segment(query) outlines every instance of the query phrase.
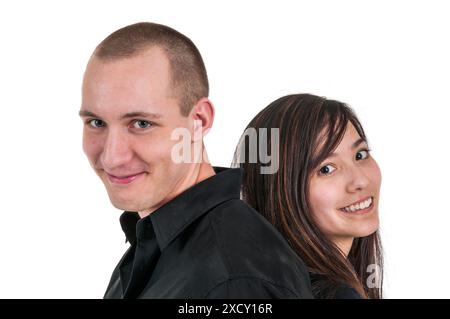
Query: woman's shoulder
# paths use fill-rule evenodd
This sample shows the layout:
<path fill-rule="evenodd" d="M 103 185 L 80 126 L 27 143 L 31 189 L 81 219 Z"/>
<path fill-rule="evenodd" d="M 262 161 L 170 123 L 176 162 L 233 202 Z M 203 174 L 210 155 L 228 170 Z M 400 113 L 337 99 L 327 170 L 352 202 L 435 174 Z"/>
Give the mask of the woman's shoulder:
<path fill-rule="evenodd" d="M 311 284 L 313 292 L 313 294 L 316 299 L 363 299 L 360 295 L 355 289 L 348 285 L 343 283 L 337 283 L 328 279 L 326 276 L 322 275 L 314 274 L 310 273 Z"/>
<path fill-rule="evenodd" d="M 349 286 L 344 284 L 340 284 L 337 288 L 335 294 L 335 299 L 362 299 L 362 298 L 357 291 L 353 288 Z"/>

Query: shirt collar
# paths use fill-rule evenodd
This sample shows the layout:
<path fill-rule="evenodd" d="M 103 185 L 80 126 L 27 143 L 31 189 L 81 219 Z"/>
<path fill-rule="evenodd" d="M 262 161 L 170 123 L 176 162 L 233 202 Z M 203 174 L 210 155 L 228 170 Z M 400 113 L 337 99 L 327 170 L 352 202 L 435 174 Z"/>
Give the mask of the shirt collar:
<path fill-rule="evenodd" d="M 243 170 L 240 168 L 233 168 L 213 167 L 216 174 L 202 181 L 188 189 L 147 216 L 141 219 L 137 212 L 126 211 L 121 215 L 120 220 L 121 226 L 125 234 L 127 240 L 133 246 L 136 242 L 137 238 L 144 238 L 155 235 L 161 251 L 188 226 L 195 220 L 207 212 L 212 208 L 225 201 L 235 198 L 240 198 L 240 192 Z"/>

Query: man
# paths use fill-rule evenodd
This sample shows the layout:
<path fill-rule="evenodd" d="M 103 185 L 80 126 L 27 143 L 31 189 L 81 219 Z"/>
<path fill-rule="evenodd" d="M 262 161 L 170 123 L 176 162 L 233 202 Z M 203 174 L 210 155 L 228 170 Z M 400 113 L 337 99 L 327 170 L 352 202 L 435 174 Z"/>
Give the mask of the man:
<path fill-rule="evenodd" d="M 208 97 L 208 83 L 206 71 L 200 54 L 195 46 L 187 37 L 166 26 L 150 23 L 137 23 L 114 32 L 98 45 L 89 62 L 84 75 L 80 115 L 84 121 L 83 148 L 92 167 L 104 183 L 111 201 L 115 207 L 125 211 L 120 218 L 122 228 L 131 245 L 115 269 L 104 297 L 113 298 L 307 298 L 311 296 L 309 279 L 306 268 L 276 230 L 256 212 L 239 199 L 241 174 L 241 169 L 214 168 L 208 163 L 206 151 L 198 152 L 198 146 L 203 147 L 203 137 L 211 127 L 214 119 L 214 108 Z M 181 130 L 189 133 L 188 147 L 179 149 L 179 141 L 172 137 Z"/>

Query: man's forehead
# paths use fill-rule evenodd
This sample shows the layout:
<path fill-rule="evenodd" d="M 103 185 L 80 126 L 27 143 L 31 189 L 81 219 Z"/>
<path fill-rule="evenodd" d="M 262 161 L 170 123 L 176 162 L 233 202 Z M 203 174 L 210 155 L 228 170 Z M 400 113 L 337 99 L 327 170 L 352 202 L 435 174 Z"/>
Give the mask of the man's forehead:
<path fill-rule="evenodd" d="M 169 60 L 161 49 L 155 48 L 136 56 L 113 59 L 101 59 L 96 57 L 92 57 L 86 68 L 83 79 L 83 90 L 88 89 L 99 89 L 112 88 L 132 90 L 134 87 L 137 90 L 144 90 L 146 86 L 150 89 L 169 89 L 171 80 Z"/>
<path fill-rule="evenodd" d="M 91 109 L 94 107 L 101 109 L 106 109 L 110 113 L 141 112 L 158 113 L 152 108 L 159 109 L 168 105 L 168 100 L 174 97 L 170 83 L 169 71 L 162 63 L 157 63 L 150 66 L 147 64 L 129 60 L 108 64 L 89 65 L 83 80 L 82 95 L 82 103 L 87 108 Z"/>

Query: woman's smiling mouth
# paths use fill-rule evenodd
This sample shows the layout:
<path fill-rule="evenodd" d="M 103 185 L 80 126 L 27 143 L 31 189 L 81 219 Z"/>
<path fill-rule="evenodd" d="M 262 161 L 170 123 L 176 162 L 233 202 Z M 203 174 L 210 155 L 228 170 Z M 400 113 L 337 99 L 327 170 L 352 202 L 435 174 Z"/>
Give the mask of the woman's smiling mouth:
<path fill-rule="evenodd" d="M 371 196 L 369 197 L 361 200 L 355 203 L 345 207 L 338 209 L 341 211 L 345 213 L 352 213 L 363 214 L 369 212 L 373 207 L 373 197 Z"/>

